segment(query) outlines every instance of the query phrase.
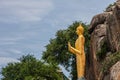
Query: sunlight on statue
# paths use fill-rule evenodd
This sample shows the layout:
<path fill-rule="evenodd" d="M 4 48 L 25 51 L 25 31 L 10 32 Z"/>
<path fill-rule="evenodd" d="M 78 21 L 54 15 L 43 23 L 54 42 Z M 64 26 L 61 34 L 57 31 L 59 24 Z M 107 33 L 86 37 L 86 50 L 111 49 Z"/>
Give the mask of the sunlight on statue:
<path fill-rule="evenodd" d="M 76 55 L 76 60 L 77 68 L 77 72 L 78 80 L 85 80 L 84 76 L 85 68 L 85 56 L 84 47 L 85 39 L 83 35 L 84 31 L 84 27 L 83 29 L 82 25 L 79 25 L 76 30 L 76 32 L 78 36 L 78 37 L 75 43 L 75 48 L 71 46 L 70 42 L 68 42 L 68 47 L 69 51 Z"/>

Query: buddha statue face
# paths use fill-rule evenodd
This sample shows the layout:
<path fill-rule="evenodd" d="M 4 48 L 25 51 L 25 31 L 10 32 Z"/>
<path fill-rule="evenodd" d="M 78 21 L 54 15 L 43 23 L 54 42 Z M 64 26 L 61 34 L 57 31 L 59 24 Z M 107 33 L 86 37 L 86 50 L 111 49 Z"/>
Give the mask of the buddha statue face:
<path fill-rule="evenodd" d="M 77 35 L 83 34 L 84 30 L 84 28 L 80 25 L 79 25 L 76 30 Z"/>

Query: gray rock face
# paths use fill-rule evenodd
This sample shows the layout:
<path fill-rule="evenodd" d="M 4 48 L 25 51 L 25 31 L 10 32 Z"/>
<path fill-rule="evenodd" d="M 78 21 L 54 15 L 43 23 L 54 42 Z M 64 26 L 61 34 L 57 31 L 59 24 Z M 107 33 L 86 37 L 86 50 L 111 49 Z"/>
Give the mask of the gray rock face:
<path fill-rule="evenodd" d="M 115 52 L 120 50 L 120 2 L 117 2 L 115 7 L 113 11 L 114 12 L 110 12 L 112 13 L 108 15 L 110 16 L 108 16 L 106 21 L 108 22 L 106 22 L 107 26 L 106 28 L 107 32 L 106 30 L 107 36 L 108 44 L 112 52 Z"/>
<path fill-rule="evenodd" d="M 104 12 L 106 13 L 99 14 L 93 17 L 93 18 L 90 24 L 89 31 L 90 34 L 94 31 L 97 26 L 97 25 L 102 24 L 104 24 L 109 13 L 108 12 Z"/>
<path fill-rule="evenodd" d="M 90 25 L 89 30 L 90 35 L 91 33 L 90 48 L 90 54 L 89 58 L 90 64 L 88 68 L 87 67 L 87 71 L 86 76 L 87 80 L 99 80 L 101 79 L 100 72 L 101 72 L 100 69 L 102 67 L 101 63 L 98 58 L 97 55 L 98 52 L 101 51 L 102 47 L 103 44 L 106 43 L 108 52 L 102 54 L 107 54 L 109 52 L 116 52 L 120 51 L 120 0 L 118 0 L 115 4 L 115 6 L 112 6 L 112 9 L 103 13 L 97 15 L 93 17 L 93 18 Z M 108 79 L 109 76 L 111 77 L 111 75 L 109 75 L 106 77 L 104 77 Z M 117 80 L 115 79 L 110 79 L 113 80 Z M 94 77 L 89 76 L 91 75 Z M 119 76 L 120 78 L 120 75 L 118 75 Z M 103 59 L 104 61 L 104 58 Z"/>
<path fill-rule="evenodd" d="M 116 64 L 111 67 L 110 72 L 110 80 L 120 80 L 120 62 L 119 60 Z"/>
<path fill-rule="evenodd" d="M 90 55 L 90 60 L 91 60 L 90 64 L 91 64 L 89 68 L 89 70 L 93 71 L 90 73 L 94 73 L 93 76 L 95 77 L 90 79 L 90 77 L 86 80 L 97 80 L 97 79 L 99 76 L 99 71 L 100 67 L 99 69 L 100 65 L 101 64 L 99 64 L 97 56 L 96 57 L 97 52 L 101 50 L 102 43 L 103 44 L 106 40 L 106 24 L 103 23 L 105 22 L 107 17 L 106 16 L 110 13 L 105 13 L 97 15 L 93 18 L 93 19 L 91 23 L 91 25 L 89 29 L 89 30 L 91 34 L 90 49 L 91 54 Z"/>

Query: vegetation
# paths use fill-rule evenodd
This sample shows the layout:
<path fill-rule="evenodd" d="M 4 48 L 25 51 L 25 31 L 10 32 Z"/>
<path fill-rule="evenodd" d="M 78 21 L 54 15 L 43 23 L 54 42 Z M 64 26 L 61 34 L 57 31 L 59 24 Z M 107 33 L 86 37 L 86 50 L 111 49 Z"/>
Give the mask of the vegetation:
<path fill-rule="evenodd" d="M 96 54 L 99 61 L 104 59 L 106 57 L 106 53 L 109 51 L 108 48 L 107 43 L 105 41 L 102 45 L 101 43 L 101 50 L 96 53 L 98 54 Z"/>
<path fill-rule="evenodd" d="M 86 56 L 89 56 L 89 50 L 90 36 L 88 32 L 88 25 L 80 21 L 81 22 L 75 22 L 66 29 L 57 31 L 54 39 L 50 39 L 49 43 L 50 44 L 46 45 L 46 49 L 43 53 L 42 60 L 43 58 L 44 62 L 36 59 L 33 55 L 22 56 L 19 60 L 21 61 L 19 62 L 13 63 L 9 63 L 6 67 L 2 68 L 2 70 L 1 72 L 3 76 L 2 80 L 62 80 L 63 75 L 59 72 L 58 73 L 59 68 L 58 65 L 61 65 L 65 67 L 66 69 L 66 70 L 70 71 L 70 73 L 72 76 L 72 80 L 77 80 L 76 67 L 76 59 L 75 55 L 71 54 L 68 50 L 68 44 L 67 46 L 68 41 L 70 41 L 73 47 L 75 42 L 75 41 L 77 37 L 76 33 L 76 29 L 80 23 L 81 23 L 85 30 L 84 35 L 86 40 L 85 44 L 85 48 Z M 110 67 L 116 63 L 116 62 L 120 60 L 120 52 L 118 52 L 111 55 L 105 60 L 103 61 L 102 66 L 102 73 L 104 74 L 109 72 Z M 100 61 L 101 60 L 106 57 L 106 53 L 108 52 L 107 47 L 108 47 L 106 42 L 101 45 L 101 50 L 97 52 L 97 57 Z M 106 8 L 106 11 L 110 11 L 111 9 L 115 4 L 115 3 L 111 4 Z M 88 60 L 87 62 L 89 62 Z"/>
<path fill-rule="evenodd" d="M 26 55 L 28 56 L 24 56 L 20 58 L 20 62 L 14 63 L 10 63 L 5 67 L 2 69 L 2 73 L 3 77 L 2 80 L 46 80 L 44 79 L 49 80 L 60 80 L 62 79 L 62 75 L 58 72 L 56 71 L 59 70 L 58 66 L 55 64 L 53 65 L 42 62 L 38 60 L 33 56 L 31 55 Z"/>
<path fill-rule="evenodd" d="M 102 71 L 104 74 L 109 72 L 110 66 L 111 68 L 113 64 L 114 65 L 116 62 L 120 60 L 120 52 L 117 52 L 111 55 L 104 61 L 102 65 L 103 65 L 102 70 Z"/>
<path fill-rule="evenodd" d="M 71 71 L 72 78 L 73 80 L 77 80 L 76 69 L 76 60 L 75 55 L 71 54 L 68 50 L 68 46 L 67 45 L 68 41 L 70 41 L 72 45 L 73 46 L 77 37 L 76 32 L 75 33 L 77 26 L 78 28 L 79 24 L 82 24 L 85 30 L 84 35 L 86 40 L 85 45 L 85 50 L 87 54 L 89 43 L 90 37 L 88 33 L 88 25 L 84 24 L 86 23 L 78 22 L 74 22 L 73 24 L 69 26 L 66 30 L 61 30 L 57 31 L 56 36 L 55 38 L 50 40 L 50 42 L 46 47 L 46 51 L 43 52 L 43 57 L 42 57 L 46 62 L 50 63 L 54 63 L 62 65 L 69 71 Z"/>
<path fill-rule="evenodd" d="M 9 63 L 6 67 L 2 68 L 2 72 L 1 72 L 3 76 L 2 80 L 46 80 L 62 80 L 62 77 L 66 78 L 65 77 L 65 76 L 59 72 L 58 71 L 59 69 L 58 65 L 62 65 L 67 69 L 65 70 L 71 71 L 72 79 L 73 80 L 77 80 L 76 67 L 76 60 L 75 55 L 74 55 L 69 52 L 68 51 L 68 46 L 67 44 L 69 40 L 71 43 L 73 47 L 75 42 L 75 41 L 77 37 L 76 33 L 76 29 L 80 23 L 81 24 L 82 24 L 85 30 L 84 35 L 86 40 L 85 44 L 85 48 L 86 54 L 87 56 L 87 52 L 89 47 L 89 41 L 90 37 L 88 33 L 88 25 L 84 24 L 86 23 L 78 22 L 74 22 L 73 24 L 68 27 L 69 28 L 65 30 L 61 30 L 57 31 L 56 36 L 55 38 L 50 40 L 50 42 L 46 47 L 46 51 L 43 52 L 43 57 L 41 58 L 45 61 L 43 62 L 41 61 L 36 59 L 33 55 L 22 56 L 19 60 L 21 61 L 19 62 L 13 63 Z M 67 79 L 68 78 L 64 79 L 67 80 Z"/>

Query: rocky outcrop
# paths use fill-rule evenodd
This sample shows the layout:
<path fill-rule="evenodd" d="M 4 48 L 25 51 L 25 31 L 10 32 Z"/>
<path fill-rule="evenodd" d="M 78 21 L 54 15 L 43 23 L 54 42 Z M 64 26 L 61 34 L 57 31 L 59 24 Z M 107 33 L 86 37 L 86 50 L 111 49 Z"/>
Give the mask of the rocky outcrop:
<path fill-rule="evenodd" d="M 120 1 L 118 2 L 117 2 L 115 7 L 113 11 L 112 11 L 110 15 L 109 13 L 109 16 L 107 18 L 107 23 L 106 21 L 107 26 L 106 30 L 107 29 L 106 33 L 107 31 L 107 37 L 108 43 L 112 52 L 116 52 L 116 51 L 120 50 Z"/>
<path fill-rule="evenodd" d="M 108 56 L 116 52 L 119 52 L 120 50 L 120 0 L 118 0 L 113 7 L 112 5 L 110 10 L 110 7 L 108 11 L 107 9 L 106 12 L 99 14 L 93 17 L 93 18 L 90 25 L 89 30 L 90 35 L 91 33 L 90 48 L 90 54 L 88 60 L 89 58 L 90 64 L 89 62 L 89 67 L 87 69 L 86 76 L 87 80 L 108 80 L 112 77 L 111 73 L 112 75 L 112 70 L 107 73 L 107 75 L 102 74 L 102 70 L 101 70 L 103 66 L 102 63 L 103 62 L 105 61 Z M 110 80 L 118 80 L 113 78 Z M 120 68 L 119 66 L 119 70 L 120 72 Z M 92 77 L 90 76 L 91 74 L 92 76 Z M 119 74 L 118 77 L 120 76 Z"/>
<path fill-rule="evenodd" d="M 110 80 L 120 80 L 120 62 L 119 60 L 116 64 L 111 67 L 110 72 Z"/>

